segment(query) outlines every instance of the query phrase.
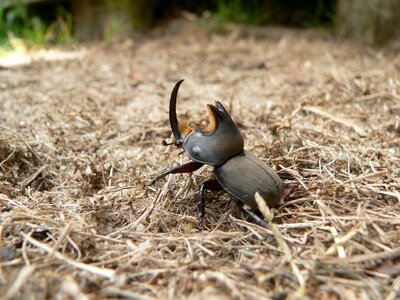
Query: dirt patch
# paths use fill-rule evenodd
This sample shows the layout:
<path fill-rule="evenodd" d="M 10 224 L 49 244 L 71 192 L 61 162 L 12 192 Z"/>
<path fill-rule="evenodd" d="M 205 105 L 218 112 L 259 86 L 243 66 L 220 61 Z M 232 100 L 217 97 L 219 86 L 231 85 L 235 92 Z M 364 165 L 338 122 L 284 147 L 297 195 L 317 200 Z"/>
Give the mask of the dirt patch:
<path fill-rule="evenodd" d="M 400 262 L 400 159 L 400 57 L 397 53 L 369 48 L 347 41 L 334 39 L 322 33 L 274 28 L 252 29 L 232 26 L 222 35 L 195 24 L 180 21 L 145 38 L 77 47 L 80 54 L 66 60 L 33 60 L 29 65 L 0 69 L 0 230 L 1 234 L 0 293 L 14 299 L 67 297 L 157 299 L 176 298 L 255 299 L 263 298 L 282 299 L 306 296 L 317 299 L 339 298 L 394 299 L 399 290 Z M 245 146 L 268 164 L 293 174 L 298 188 L 283 206 L 273 210 L 275 224 L 281 234 L 261 228 L 235 210 L 235 200 L 224 193 L 208 193 L 206 231 L 197 231 L 197 193 L 200 183 L 213 175 L 209 167 L 188 175 L 173 175 L 151 187 L 145 186 L 157 173 L 189 159 L 173 147 L 165 148 L 160 142 L 171 135 L 168 120 L 168 99 L 173 86 L 180 78 L 185 78 L 179 97 L 178 112 L 200 126 L 206 126 L 205 104 L 217 99 L 225 104 L 245 137 Z"/>

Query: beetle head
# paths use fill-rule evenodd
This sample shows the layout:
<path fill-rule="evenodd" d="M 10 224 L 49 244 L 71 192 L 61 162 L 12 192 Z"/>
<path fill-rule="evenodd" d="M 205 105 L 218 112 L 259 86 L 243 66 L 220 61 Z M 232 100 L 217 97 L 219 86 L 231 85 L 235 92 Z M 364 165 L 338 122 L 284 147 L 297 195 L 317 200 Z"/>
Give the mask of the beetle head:
<path fill-rule="evenodd" d="M 179 87 L 183 80 L 177 82 L 172 92 L 170 101 L 169 114 L 171 128 L 175 138 L 173 144 L 179 147 L 182 146 L 185 151 L 192 160 L 207 164 L 215 165 L 220 165 L 233 156 L 243 151 L 244 141 L 242 135 L 230 116 L 221 103 L 217 101 L 213 104 L 208 104 L 207 109 L 209 117 L 209 125 L 205 131 L 195 131 L 184 121 L 178 122 L 176 111 L 176 104 Z M 168 145 L 166 142 L 164 145 Z"/>

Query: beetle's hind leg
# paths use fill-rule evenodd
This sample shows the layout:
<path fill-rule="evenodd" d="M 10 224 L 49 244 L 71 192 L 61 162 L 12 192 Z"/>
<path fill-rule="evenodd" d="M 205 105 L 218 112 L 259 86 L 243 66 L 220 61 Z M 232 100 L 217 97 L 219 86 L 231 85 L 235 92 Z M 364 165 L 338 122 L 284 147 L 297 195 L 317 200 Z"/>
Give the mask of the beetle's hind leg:
<path fill-rule="evenodd" d="M 188 163 L 177 166 L 166 171 L 155 177 L 148 185 L 152 185 L 157 181 L 162 178 L 170 174 L 181 173 L 190 173 L 195 171 L 202 167 L 205 164 L 193 161 Z"/>
<path fill-rule="evenodd" d="M 243 205 L 238 204 L 239 207 L 241 211 L 248 215 L 256 224 L 267 229 L 269 229 L 270 228 L 268 224 L 260 217 L 250 209 L 242 206 Z"/>
<path fill-rule="evenodd" d="M 203 225 L 205 218 L 205 190 L 207 190 L 220 191 L 224 189 L 222 187 L 217 180 L 213 179 L 209 180 L 202 183 L 199 192 L 198 204 L 199 216 L 199 226 L 198 226 L 200 230 L 203 230 Z"/>

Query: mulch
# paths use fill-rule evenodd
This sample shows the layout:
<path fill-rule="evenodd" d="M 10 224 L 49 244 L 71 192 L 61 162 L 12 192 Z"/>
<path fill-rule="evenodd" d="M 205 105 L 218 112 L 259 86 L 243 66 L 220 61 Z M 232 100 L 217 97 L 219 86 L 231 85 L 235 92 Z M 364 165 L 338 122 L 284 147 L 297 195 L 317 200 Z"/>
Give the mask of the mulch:
<path fill-rule="evenodd" d="M 179 20 L 146 36 L 105 43 L 82 44 L 62 49 L 57 48 L 28 53 L 30 59 L 22 65 L 2 67 L 0 72 L 0 293 L 7 299 L 100 299 L 117 298 L 140 299 L 352 299 L 395 299 L 399 297 L 400 283 L 400 54 L 392 50 L 372 48 L 354 41 L 335 38 L 327 32 L 278 28 L 251 28 L 229 25 L 221 32 L 197 23 Z M 158 173 L 190 159 L 173 146 L 165 147 L 160 142 L 171 137 L 168 116 L 169 95 L 176 81 L 183 78 L 178 103 L 178 113 L 200 129 L 207 125 L 206 104 L 218 99 L 226 106 L 245 137 L 245 146 L 268 165 L 291 175 L 294 179 L 284 181 L 297 187 L 283 205 L 265 212 L 270 229 L 262 228 L 237 210 L 235 199 L 223 192 L 207 193 L 205 231 L 197 228 L 197 194 L 200 183 L 213 176 L 209 166 L 191 174 L 170 175 L 153 186 L 145 185 Z"/>

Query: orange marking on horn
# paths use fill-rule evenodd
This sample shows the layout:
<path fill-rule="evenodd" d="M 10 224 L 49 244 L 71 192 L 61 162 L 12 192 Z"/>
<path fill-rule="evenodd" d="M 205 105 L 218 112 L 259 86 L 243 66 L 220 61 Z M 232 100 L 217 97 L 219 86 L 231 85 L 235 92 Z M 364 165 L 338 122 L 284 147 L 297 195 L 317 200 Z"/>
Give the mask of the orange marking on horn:
<path fill-rule="evenodd" d="M 209 124 L 205 130 L 206 132 L 210 133 L 214 133 L 216 129 L 217 125 L 217 120 L 216 122 L 215 116 L 213 112 L 210 107 L 210 105 L 207 105 L 207 111 L 209 118 Z"/>
<path fill-rule="evenodd" d="M 194 130 L 189 126 L 187 121 L 185 120 L 181 120 L 183 121 L 180 121 L 178 125 L 179 125 L 179 129 L 182 134 L 186 137 Z"/>

